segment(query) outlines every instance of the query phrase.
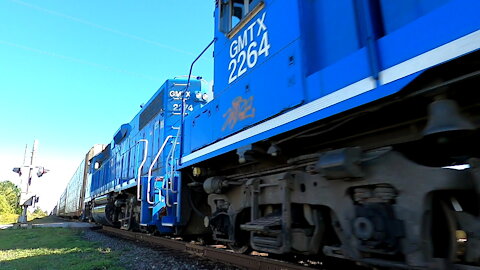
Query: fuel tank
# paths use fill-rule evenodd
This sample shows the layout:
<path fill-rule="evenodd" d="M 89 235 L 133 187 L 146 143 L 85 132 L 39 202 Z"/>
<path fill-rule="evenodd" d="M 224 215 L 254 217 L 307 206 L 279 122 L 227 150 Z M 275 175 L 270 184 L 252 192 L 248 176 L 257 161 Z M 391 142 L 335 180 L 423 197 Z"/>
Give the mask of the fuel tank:
<path fill-rule="evenodd" d="M 113 219 L 114 221 L 114 208 L 113 203 L 108 195 L 103 195 L 105 196 L 101 196 L 94 199 L 94 206 L 92 210 L 92 216 L 95 221 L 104 225 L 113 226 L 115 225 Z"/>

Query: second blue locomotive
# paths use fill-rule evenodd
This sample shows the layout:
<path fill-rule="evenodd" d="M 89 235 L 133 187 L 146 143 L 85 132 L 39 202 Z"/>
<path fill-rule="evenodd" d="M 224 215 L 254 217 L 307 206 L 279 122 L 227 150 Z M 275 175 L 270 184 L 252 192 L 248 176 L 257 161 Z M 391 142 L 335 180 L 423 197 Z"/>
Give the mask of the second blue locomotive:
<path fill-rule="evenodd" d="M 91 216 L 95 221 L 113 226 L 119 226 L 123 229 L 139 229 L 150 230 L 155 229 L 162 233 L 173 232 L 180 225 L 185 225 L 190 215 L 189 206 L 188 193 L 181 188 L 184 184 L 180 175 L 175 169 L 176 163 L 176 158 L 179 154 L 179 134 L 182 108 L 186 115 L 197 109 L 206 102 L 207 94 L 201 91 L 201 81 L 195 78 L 190 80 L 180 79 L 168 80 L 143 107 L 133 120 L 121 126 L 115 134 L 112 142 L 99 154 L 90 161 L 91 182 L 89 195 L 86 199 L 87 216 Z M 201 233 L 204 229 L 197 231 L 199 227 L 185 228 L 193 233 Z M 187 81 L 189 86 L 187 91 Z"/>

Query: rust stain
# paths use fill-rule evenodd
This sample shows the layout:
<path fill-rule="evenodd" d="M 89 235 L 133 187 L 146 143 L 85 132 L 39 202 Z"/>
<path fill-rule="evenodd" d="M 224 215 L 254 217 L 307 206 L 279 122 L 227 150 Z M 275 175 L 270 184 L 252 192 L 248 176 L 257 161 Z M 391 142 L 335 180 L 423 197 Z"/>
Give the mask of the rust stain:
<path fill-rule="evenodd" d="M 253 106 L 253 101 L 254 97 L 252 95 L 250 98 L 246 99 L 240 96 L 238 96 L 232 101 L 232 105 L 222 117 L 227 118 L 222 128 L 222 132 L 228 127 L 232 130 L 238 122 L 244 120 L 248 118 L 253 118 L 255 115 L 255 109 Z"/>

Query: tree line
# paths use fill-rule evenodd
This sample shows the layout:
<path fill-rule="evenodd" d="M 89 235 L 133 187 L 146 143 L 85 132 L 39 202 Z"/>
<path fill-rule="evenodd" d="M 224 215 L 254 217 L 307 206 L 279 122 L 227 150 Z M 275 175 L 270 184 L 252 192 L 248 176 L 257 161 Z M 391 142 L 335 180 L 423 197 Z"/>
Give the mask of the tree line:
<path fill-rule="evenodd" d="M 18 218 L 22 211 L 22 209 L 19 203 L 19 198 L 21 193 L 21 189 L 16 186 L 15 184 L 10 181 L 2 181 L 0 184 L 0 224 L 13 223 L 17 222 Z M 48 215 L 48 213 L 44 211 L 37 206 L 34 210 L 30 208 L 27 212 L 27 220 L 32 220 L 36 218 L 40 218 L 44 217 Z M 33 211 L 34 212 L 28 212 Z"/>
<path fill-rule="evenodd" d="M 9 181 L 0 182 L 0 223 L 6 223 L 15 222 L 15 220 L 21 213 L 21 208 L 19 205 L 19 198 L 21 191 L 15 184 Z"/>

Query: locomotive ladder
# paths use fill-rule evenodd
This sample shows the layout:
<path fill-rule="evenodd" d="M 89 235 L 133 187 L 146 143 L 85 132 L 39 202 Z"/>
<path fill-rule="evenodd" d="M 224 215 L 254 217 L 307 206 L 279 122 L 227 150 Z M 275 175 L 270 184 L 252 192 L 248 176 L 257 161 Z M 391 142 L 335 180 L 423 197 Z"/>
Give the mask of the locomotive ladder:
<path fill-rule="evenodd" d="M 147 179 L 148 179 L 147 184 L 147 202 L 151 205 L 155 204 L 153 200 L 151 200 L 151 184 L 152 172 L 153 168 L 164 149 L 167 143 L 170 139 L 174 137 L 175 136 L 170 135 L 166 137 L 162 145 L 151 164 L 149 168 Z M 166 196 L 168 199 L 168 194 Z"/>
<path fill-rule="evenodd" d="M 141 172 L 145 163 L 146 163 L 147 158 L 148 154 L 148 140 L 144 139 L 139 140 L 139 143 L 142 142 L 146 145 L 144 147 L 144 152 L 143 159 L 137 171 L 138 171 L 137 182 L 137 201 L 141 201 Z"/>
<path fill-rule="evenodd" d="M 163 183 L 163 188 L 165 189 L 166 193 L 166 203 L 167 207 L 171 207 L 178 204 L 178 198 L 172 203 L 170 203 L 169 196 L 169 192 L 177 195 L 178 197 L 178 191 L 174 190 L 174 184 L 175 170 L 174 155 L 178 142 L 179 134 L 180 130 L 178 130 L 177 135 L 174 140 L 172 148 L 170 150 L 169 154 L 167 155 L 165 167 L 167 169 L 166 174 L 166 178 L 164 182 Z"/>

